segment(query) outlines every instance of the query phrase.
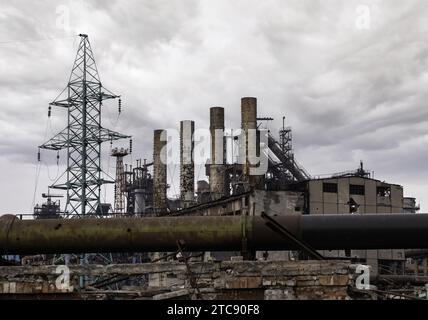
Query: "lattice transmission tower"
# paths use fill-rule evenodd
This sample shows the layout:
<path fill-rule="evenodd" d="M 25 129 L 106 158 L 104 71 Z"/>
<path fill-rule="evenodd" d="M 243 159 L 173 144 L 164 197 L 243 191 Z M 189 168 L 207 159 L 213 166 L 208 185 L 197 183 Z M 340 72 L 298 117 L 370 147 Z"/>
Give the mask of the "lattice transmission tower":
<path fill-rule="evenodd" d="M 101 113 L 104 100 L 120 98 L 103 87 L 101 83 L 93 53 L 87 35 L 80 34 L 80 43 L 69 80 L 67 86 L 61 93 L 49 106 L 49 115 L 51 106 L 62 107 L 68 109 L 68 126 L 44 144 L 39 148 L 51 150 L 67 149 L 67 169 L 49 188 L 67 190 L 67 199 L 65 211 L 70 214 L 83 215 L 101 214 L 100 197 L 101 186 L 106 183 L 114 183 L 114 181 L 103 179 L 101 165 L 101 146 L 103 142 L 116 140 L 131 137 L 102 127 L 101 122 Z M 63 180 L 66 175 L 65 182 L 59 183 L 57 182 Z"/>

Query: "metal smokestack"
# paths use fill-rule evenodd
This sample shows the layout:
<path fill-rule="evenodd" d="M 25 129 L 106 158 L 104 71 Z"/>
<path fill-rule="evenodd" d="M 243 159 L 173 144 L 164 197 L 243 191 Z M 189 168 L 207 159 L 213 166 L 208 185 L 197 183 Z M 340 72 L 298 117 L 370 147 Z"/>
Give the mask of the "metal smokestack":
<path fill-rule="evenodd" d="M 167 206 L 167 198 L 166 194 L 167 188 L 167 167 L 166 163 L 167 157 L 167 152 L 166 148 L 167 142 L 167 134 L 166 130 L 154 130 L 154 146 L 153 161 L 154 159 L 153 168 L 153 203 L 154 213 L 157 214 L 164 212 Z"/>
<path fill-rule="evenodd" d="M 195 125 L 194 121 L 186 120 L 180 122 L 180 197 L 185 207 L 189 206 L 194 200 L 195 187 L 194 180 L 194 133 Z"/>
<path fill-rule="evenodd" d="M 210 110 L 210 123 L 211 145 L 211 162 L 209 166 L 209 178 L 211 197 L 214 200 L 224 197 L 226 194 L 226 168 L 225 164 L 226 160 L 226 146 L 224 136 L 224 108 L 220 107 L 212 107 Z"/>
<path fill-rule="evenodd" d="M 258 176 L 250 176 L 250 168 L 255 166 L 250 164 L 249 157 L 257 155 L 257 133 L 257 98 L 251 97 L 245 97 L 241 99 L 241 123 L 242 135 L 240 150 L 242 167 L 243 169 L 243 175 L 248 183 L 253 187 L 257 184 Z"/>

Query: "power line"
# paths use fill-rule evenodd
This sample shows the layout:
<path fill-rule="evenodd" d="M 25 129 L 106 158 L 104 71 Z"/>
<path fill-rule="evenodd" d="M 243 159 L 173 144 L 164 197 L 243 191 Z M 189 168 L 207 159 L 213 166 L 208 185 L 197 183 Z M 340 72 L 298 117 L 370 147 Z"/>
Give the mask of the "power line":
<path fill-rule="evenodd" d="M 0 41 L 0 45 L 3 44 L 10 44 L 19 43 L 34 42 L 49 41 L 54 40 L 58 40 L 74 38 L 78 36 L 79 35 L 74 35 L 70 36 L 61 37 L 49 38 L 31 39 L 9 40 L 7 41 Z"/>
<path fill-rule="evenodd" d="M 36 195 L 38 187 L 39 180 L 42 163 L 40 157 L 40 151 L 39 149 L 38 156 L 38 161 L 35 166 L 36 171 L 35 174 L 34 192 L 32 201 L 32 205 L 30 209 L 30 211 L 32 211 L 35 205 Z M 49 116 L 46 121 L 45 131 L 44 136 L 44 140 L 47 138 L 48 132 L 52 124 L 51 122 L 51 118 Z"/>
<path fill-rule="evenodd" d="M 32 201 L 32 205 L 30 209 L 30 212 L 34 209 L 36 196 L 38 185 L 39 178 L 41 165 L 39 161 L 36 165 L 35 183 L 34 188 L 34 192 Z"/>

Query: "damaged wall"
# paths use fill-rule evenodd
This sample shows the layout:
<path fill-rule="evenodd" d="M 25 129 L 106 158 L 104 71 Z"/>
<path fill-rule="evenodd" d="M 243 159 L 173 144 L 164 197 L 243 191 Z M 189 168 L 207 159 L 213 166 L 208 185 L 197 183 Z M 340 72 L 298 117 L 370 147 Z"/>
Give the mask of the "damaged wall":
<path fill-rule="evenodd" d="M 301 261 L 297 262 L 283 261 L 241 261 L 236 256 L 235 261 L 209 262 L 189 262 L 189 270 L 186 264 L 178 261 L 140 264 L 70 266 L 70 276 L 71 284 L 76 287 L 72 293 L 57 289 L 55 283 L 58 276 L 56 272 L 57 266 L 28 266 L 0 267 L 0 299 L 30 295 L 40 298 L 53 294 L 60 295 L 64 298 L 111 299 L 123 298 L 132 299 L 227 299 L 272 299 L 276 300 L 289 299 L 293 300 L 318 299 L 350 299 L 348 292 L 348 286 L 353 286 L 355 276 L 353 267 L 346 261 Z M 100 276 L 108 278 L 114 276 L 135 276 L 159 274 L 164 273 L 168 276 L 155 287 L 146 285 L 130 286 L 123 286 L 121 290 L 109 291 L 105 288 L 88 288 L 83 291 L 78 289 L 78 277 L 82 275 L 95 277 Z"/>

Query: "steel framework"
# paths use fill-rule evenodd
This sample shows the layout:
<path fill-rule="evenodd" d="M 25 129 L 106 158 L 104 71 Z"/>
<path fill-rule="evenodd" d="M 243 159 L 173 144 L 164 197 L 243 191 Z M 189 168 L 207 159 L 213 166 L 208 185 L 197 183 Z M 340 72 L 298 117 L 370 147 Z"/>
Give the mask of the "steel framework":
<path fill-rule="evenodd" d="M 67 169 L 49 188 L 67 190 L 66 211 L 70 214 L 84 215 L 89 214 L 96 214 L 100 206 L 100 193 L 101 185 L 114 182 L 102 178 L 101 159 L 101 146 L 103 142 L 121 139 L 130 137 L 101 127 L 101 111 L 104 100 L 120 98 L 103 87 L 99 77 L 95 59 L 87 35 L 81 33 L 79 46 L 67 87 L 60 94 L 49 106 L 65 107 L 68 111 L 68 126 L 41 146 L 42 149 L 55 150 L 67 149 Z M 57 183 L 66 173 L 66 180 L 63 184 Z"/>
<path fill-rule="evenodd" d="M 294 156 L 292 148 L 292 132 L 291 127 L 285 127 L 285 117 L 283 117 L 283 126 L 281 130 L 279 132 L 279 136 L 281 149 L 285 156 L 286 156 L 290 159 L 294 159 Z"/>
<path fill-rule="evenodd" d="M 115 195 L 114 200 L 114 213 L 125 213 L 125 198 L 124 194 L 125 190 L 125 180 L 124 171 L 123 158 L 129 154 L 129 150 L 122 148 L 114 148 L 111 152 L 111 156 L 116 157 L 116 178 L 114 194 Z"/>

